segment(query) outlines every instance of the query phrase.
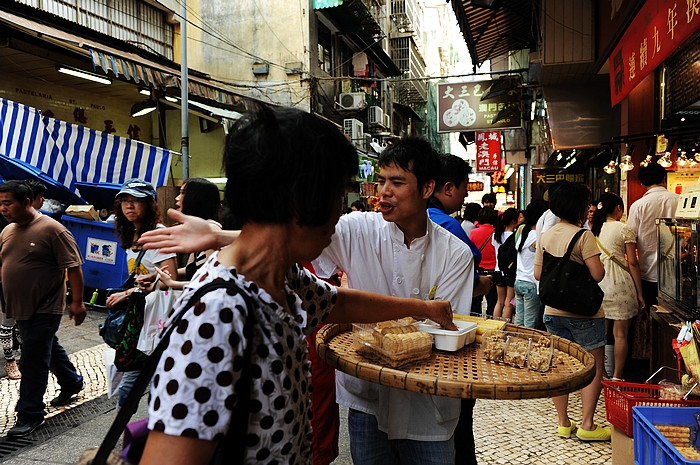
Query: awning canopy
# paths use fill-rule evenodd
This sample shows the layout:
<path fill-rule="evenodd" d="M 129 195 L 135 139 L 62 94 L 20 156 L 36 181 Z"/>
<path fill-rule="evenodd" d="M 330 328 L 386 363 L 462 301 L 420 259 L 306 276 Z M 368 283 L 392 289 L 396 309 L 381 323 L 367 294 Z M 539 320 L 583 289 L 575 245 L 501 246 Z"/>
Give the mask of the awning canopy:
<path fill-rule="evenodd" d="M 539 13 L 541 0 L 524 1 L 500 0 L 452 0 L 452 5 L 456 15 L 460 28 L 465 39 L 474 65 L 479 66 L 487 60 L 500 56 L 509 51 L 534 48 L 537 43 L 537 28 L 535 24 L 537 14 Z"/>
<path fill-rule="evenodd" d="M 0 156 L 21 160 L 47 175 L 80 197 L 76 182 L 95 183 L 121 183 L 130 178 L 141 178 L 157 186 L 166 185 L 173 152 L 138 141 L 110 134 L 41 115 L 39 110 L 16 102 L 0 98 Z"/>
<path fill-rule="evenodd" d="M 181 70 L 177 63 L 163 64 L 146 58 L 138 54 L 118 49 L 92 39 L 59 29 L 50 25 L 17 15 L 8 11 L 2 11 L 0 22 L 19 29 L 28 34 L 39 37 L 52 43 L 89 56 L 95 71 L 100 71 L 145 86 L 180 88 L 180 80 Z M 188 74 L 189 94 L 242 110 L 250 107 L 254 100 L 236 93 L 224 84 L 213 82 L 199 75 L 203 74 L 191 71 Z"/>

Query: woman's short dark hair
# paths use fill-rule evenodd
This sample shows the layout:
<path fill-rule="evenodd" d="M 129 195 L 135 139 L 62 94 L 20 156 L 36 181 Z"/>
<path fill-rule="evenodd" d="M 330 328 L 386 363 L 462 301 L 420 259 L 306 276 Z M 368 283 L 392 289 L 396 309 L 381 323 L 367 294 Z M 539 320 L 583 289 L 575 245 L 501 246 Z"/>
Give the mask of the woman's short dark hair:
<path fill-rule="evenodd" d="M 549 204 L 551 211 L 558 217 L 567 221 L 572 224 L 582 224 L 587 216 L 587 212 L 591 196 L 591 192 L 589 188 L 582 184 L 563 181 L 555 191 L 550 193 Z"/>
<path fill-rule="evenodd" d="M 406 171 L 413 173 L 417 179 L 417 184 L 420 189 L 427 182 L 438 178 L 440 171 L 440 166 L 439 157 L 437 153 L 426 139 L 418 136 L 406 136 L 383 150 L 378 159 L 379 166 L 382 167 L 393 164 Z"/>
<path fill-rule="evenodd" d="M 182 213 L 199 217 L 208 220 L 210 219 L 218 221 L 221 204 L 220 196 L 218 188 L 215 184 L 208 180 L 203 178 L 189 178 L 183 182 L 183 190 L 184 197 L 182 201 Z"/>
<path fill-rule="evenodd" d="M 257 111 L 240 119 L 229 133 L 224 151 L 223 164 L 227 179 L 224 198 L 227 208 L 223 214 L 233 216 L 238 223 L 244 224 L 248 222 L 281 224 L 295 220 L 301 226 L 317 226 L 325 224 L 331 217 L 350 178 L 356 174 L 358 167 L 357 151 L 338 128 L 328 121 L 297 109 L 281 107 L 262 107 Z"/>
<path fill-rule="evenodd" d="M 472 202 L 465 205 L 464 210 L 463 219 L 469 221 L 473 223 L 477 220 L 478 215 L 482 208 L 482 206 L 478 203 Z"/>
<path fill-rule="evenodd" d="M 660 165 L 656 163 L 650 163 L 646 166 L 640 166 L 637 176 L 641 184 L 646 187 L 654 185 L 663 183 L 663 182 L 667 175 L 666 169 Z"/>
<path fill-rule="evenodd" d="M 351 208 L 353 207 L 358 211 L 365 212 L 366 210 L 366 208 L 364 202 L 361 200 L 357 200 L 351 203 Z"/>
<path fill-rule="evenodd" d="M 477 217 L 477 221 L 481 224 L 489 224 L 494 225 L 496 222 L 498 217 L 498 213 L 493 207 L 487 206 L 481 209 Z"/>

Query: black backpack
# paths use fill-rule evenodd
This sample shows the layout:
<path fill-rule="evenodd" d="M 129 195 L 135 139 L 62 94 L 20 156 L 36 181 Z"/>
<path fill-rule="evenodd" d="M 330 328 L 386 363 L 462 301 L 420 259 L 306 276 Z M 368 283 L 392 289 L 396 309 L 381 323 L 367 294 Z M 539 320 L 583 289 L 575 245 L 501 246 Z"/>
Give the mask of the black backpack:
<path fill-rule="evenodd" d="M 505 277 L 512 279 L 516 278 L 517 264 L 516 233 L 521 229 L 517 228 L 498 248 L 497 259 L 498 267 Z"/>

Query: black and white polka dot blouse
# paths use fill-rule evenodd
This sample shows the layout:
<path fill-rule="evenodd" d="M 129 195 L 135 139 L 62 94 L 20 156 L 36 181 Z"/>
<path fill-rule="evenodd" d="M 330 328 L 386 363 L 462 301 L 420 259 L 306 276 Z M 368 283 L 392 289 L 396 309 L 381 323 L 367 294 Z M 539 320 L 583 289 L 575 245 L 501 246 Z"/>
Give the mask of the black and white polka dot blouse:
<path fill-rule="evenodd" d="M 286 287 L 288 306 L 296 311 L 294 315 L 285 312 L 267 292 L 237 273 L 235 269 L 223 266 L 217 259 L 219 253 L 214 253 L 194 277 L 175 306 L 175 313 L 186 303 L 192 293 L 202 285 L 216 279 L 233 280 L 248 292 L 256 306 L 255 344 L 251 357 L 252 378 L 251 399 L 252 405 L 246 441 L 247 463 L 311 463 L 311 422 L 308 350 L 305 339 L 326 317 L 336 301 L 336 289 L 315 277 L 301 266 L 296 266 L 287 274 Z M 199 303 L 185 313 L 172 335 L 169 345 L 163 354 L 153 380 L 149 410 L 149 428 L 170 435 L 191 437 L 217 441 L 223 439 L 229 427 L 232 408 L 236 401 L 235 385 L 240 375 L 242 358 L 247 341 L 241 337 L 246 315 L 244 300 L 239 296 L 228 295 L 226 289 L 216 289 L 203 296 Z"/>

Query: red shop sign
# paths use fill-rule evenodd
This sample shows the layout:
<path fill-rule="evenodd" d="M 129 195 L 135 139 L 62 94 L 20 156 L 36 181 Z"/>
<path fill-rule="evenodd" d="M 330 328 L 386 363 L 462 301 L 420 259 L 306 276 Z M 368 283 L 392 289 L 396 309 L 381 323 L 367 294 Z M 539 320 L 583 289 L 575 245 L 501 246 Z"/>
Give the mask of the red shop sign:
<path fill-rule="evenodd" d="M 477 172 L 491 172 L 498 171 L 502 168 L 501 157 L 501 136 L 500 131 L 476 131 L 476 147 L 477 151 L 476 158 L 476 168 Z"/>
<path fill-rule="evenodd" d="M 664 0 L 647 0 L 634 19 L 609 57 L 611 103 L 613 107 L 626 97 L 630 91 L 658 66 L 687 39 L 700 28 L 700 1 L 694 0 L 671 2 Z"/>

